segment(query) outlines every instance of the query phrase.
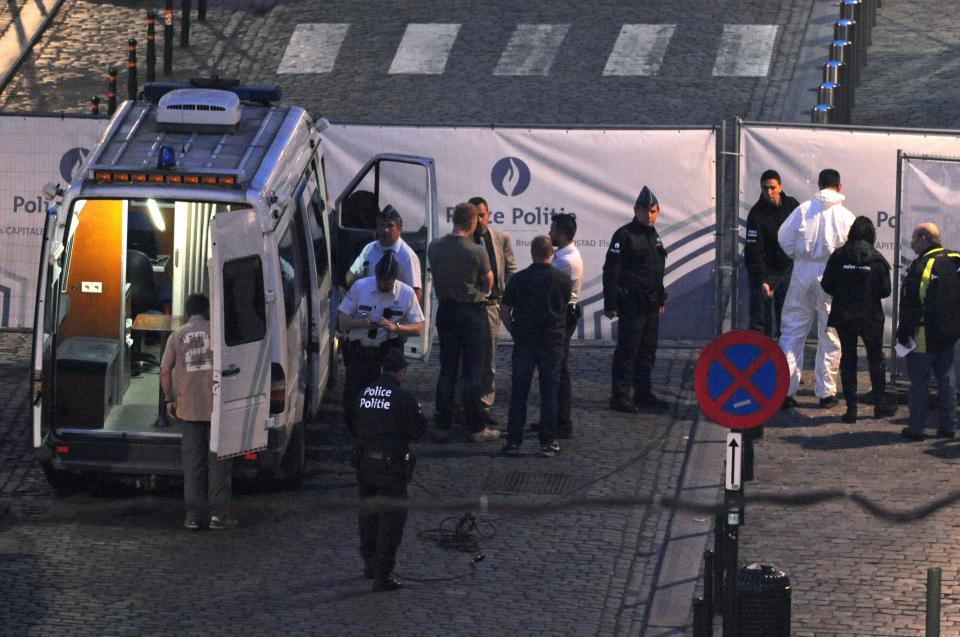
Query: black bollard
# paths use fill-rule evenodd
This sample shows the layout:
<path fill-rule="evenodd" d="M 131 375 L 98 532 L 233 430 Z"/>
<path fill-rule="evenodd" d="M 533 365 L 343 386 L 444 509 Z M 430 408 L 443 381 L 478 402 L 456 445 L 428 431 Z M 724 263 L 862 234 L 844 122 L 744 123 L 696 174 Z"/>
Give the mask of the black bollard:
<path fill-rule="evenodd" d="M 156 79 L 156 52 L 155 31 L 156 13 L 152 10 L 148 10 L 147 15 L 147 49 L 146 54 L 147 76 L 147 82 L 154 82 Z"/>
<path fill-rule="evenodd" d="M 90 106 L 91 116 L 95 118 L 99 115 L 99 96 L 93 96 L 90 101 Z"/>
<path fill-rule="evenodd" d="M 107 91 L 108 105 L 108 115 L 112 116 L 116 112 L 117 104 L 117 69 L 113 67 L 108 68 L 108 87 Z"/>
<path fill-rule="evenodd" d="M 164 12 L 164 53 L 163 74 L 168 77 L 172 72 L 174 31 L 173 24 L 173 0 L 166 0 Z"/>
<path fill-rule="evenodd" d="M 197 17 L 199 22 L 206 22 L 207 4 L 207 0 L 198 0 L 198 13 Z"/>
<path fill-rule="evenodd" d="M 137 44 L 136 39 L 132 38 L 128 40 L 128 100 L 136 100 L 138 89 L 137 66 L 136 46 Z"/>
<path fill-rule="evenodd" d="M 182 0 L 181 5 L 181 36 L 180 47 L 189 47 L 190 14 L 191 10 L 191 0 Z"/>
<path fill-rule="evenodd" d="M 693 637 L 711 637 L 709 633 L 705 631 L 705 623 L 704 600 L 699 597 L 693 597 Z"/>
<path fill-rule="evenodd" d="M 714 613 L 715 599 L 714 595 L 715 591 L 714 572 L 715 567 L 714 562 L 714 555 L 712 551 L 706 550 L 703 555 L 704 557 L 704 583 L 703 592 L 704 610 L 707 620 L 712 629 L 712 622 Z"/>

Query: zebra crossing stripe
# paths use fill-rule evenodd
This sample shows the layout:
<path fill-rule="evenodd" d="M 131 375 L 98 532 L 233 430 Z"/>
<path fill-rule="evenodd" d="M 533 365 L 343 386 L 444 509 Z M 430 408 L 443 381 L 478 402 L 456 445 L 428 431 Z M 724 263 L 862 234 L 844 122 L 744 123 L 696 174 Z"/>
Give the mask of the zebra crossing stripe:
<path fill-rule="evenodd" d="M 765 77 L 768 73 L 778 28 L 776 25 L 729 25 L 725 25 L 713 71 L 713 77 Z"/>
<path fill-rule="evenodd" d="M 461 24 L 414 23 L 408 25 L 389 69 L 389 74 L 415 74 L 438 75 L 444 72 L 449 54 L 458 34 Z"/>
<path fill-rule="evenodd" d="M 555 56 L 569 28 L 569 24 L 518 24 L 494 71 L 495 76 L 515 76 L 548 75 Z"/>
<path fill-rule="evenodd" d="M 297 25 L 291 37 L 277 71 L 278 74 L 307 74 L 328 73 L 332 71 L 339 51 L 349 27 L 349 23 L 309 23 Z"/>
<path fill-rule="evenodd" d="M 658 74 L 665 53 L 676 27 L 674 24 L 624 24 L 604 69 L 603 76 L 649 76 Z"/>

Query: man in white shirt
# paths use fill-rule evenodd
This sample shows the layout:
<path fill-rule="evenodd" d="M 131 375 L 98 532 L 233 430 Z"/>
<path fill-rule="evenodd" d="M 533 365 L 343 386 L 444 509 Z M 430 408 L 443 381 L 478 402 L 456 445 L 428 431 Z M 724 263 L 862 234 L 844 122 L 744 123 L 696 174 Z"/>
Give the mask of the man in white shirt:
<path fill-rule="evenodd" d="M 422 331 L 424 316 L 413 289 L 397 279 L 397 257 L 388 250 L 376 265 L 375 276 L 358 280 L 348 291 L 339 306 L 338 325 L 340 330 L 347 332 L 347 341 L 343 349 L 346 369 L 343 394 L 343 406 L 348 425 L 352 422 L 360 392 L 380 376 L 384 355 L 391 349 L 398 349 L 402 352 L 406 337 L 419 335 Z"/>
<path fill-rule="evenodd" d="M 577 226 L 575 214 L 561 213 L 553 216 L 550 227 L 549 236 L 556 249 L 553 256 L 553 267 L 568 274 L 572 282 L 572 290 L 567 313 L 565 340 L 561 363 L 558 393 L 558 414 L 556 424 L 556 433 L 558 438 L 567 439 L 572 437 L 573 425 L 571 419 L 572 388 L 568 364 L 570 343 L 583 312 L 578 302 L 583 281 L 583 260 L 574 242 Z"/>
<path fill-rule="evenodd" d="M 365 246 L 352 265 L 345 278 L 346 287 L 350 288 L 356 280 L 373 275 L 373 270 L 385 253 L 392 252 L 396 257 L 397 269 L 397 279 L 414 289 L 418 302 L 422 299 L 422 281 L 420 260 L 414 251 L 401 237 L 403 222 L 401 215 L 389 204 L 377 215 L 376 239 Z"/>
<path fill-rule="evenodd" d="M 797 406 L 795 398 L 803 366 L 804 344 L 814 320 L 818 321 L 817 331 L 818 343 L 816 358 L 816 392 L 821 408 L 829 408 L 838 404 L 836 382 L 841 353 L 839 339 L 834 328 L 827 326 L 832 298 L 819 286 L 828 260 L 833 251 L 845 244 L 855 215 L 841 203 L 846 199 L 840 192 L 842 188 L 839 173 L 833 169 L 825 169 L 819 173 L 818 184 L 820 190 L 812 200 L 804 202 L 792 212 L 779 228 L 778 241 L 783 251 L 794 263 L 782 314 L 779 344 L 787 359 L 790 375 L 788 395 L 784 402 L 784 409 Z"/>

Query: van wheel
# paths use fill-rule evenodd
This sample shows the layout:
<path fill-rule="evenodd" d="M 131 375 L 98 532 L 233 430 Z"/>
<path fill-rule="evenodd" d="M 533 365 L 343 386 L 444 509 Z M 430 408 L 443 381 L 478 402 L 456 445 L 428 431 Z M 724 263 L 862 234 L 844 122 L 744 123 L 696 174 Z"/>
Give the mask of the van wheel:
<path fill-rule="evenodd" d="M 305 424 L 301 422 L 294 425 L 287 449 L 281 461 L 282 475 L 282 487 L 288 489 L 299 489 L 303 486 L 306 458 Z"/>
<path fill-rule="evenodd" d="M 42 463 L 42 468 L 48 482 L 57 495 L 65 496 L 80 493 L 87 485 L 87 480 L 79 474 L 54 469 L 49 463 Z"/>

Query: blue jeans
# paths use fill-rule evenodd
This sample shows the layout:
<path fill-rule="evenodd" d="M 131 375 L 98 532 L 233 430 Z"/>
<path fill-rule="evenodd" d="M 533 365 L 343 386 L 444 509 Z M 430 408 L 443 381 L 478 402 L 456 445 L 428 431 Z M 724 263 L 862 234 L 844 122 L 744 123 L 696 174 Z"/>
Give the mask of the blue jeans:
<path fill-rule="evenodd" d="M 956 425 L 956 381 L 953 368 L 954 354 L 954 346 L 946 350 L 933 353 L 924 353 L 910 352 L 906 358 L 908 374 L 911 382 L 908 395 L 909 413 L 909 429 L 915 433 L 922 433 L 927 423 L 929 410 L 928 395 L 929 376 L 932 371 L 937 380 L 939 405 L 939 429 L 945 432 L 954 432 Z"/>
<path fill-rule="evenodd" d="M 558 409 L 557 393 L 559 385 L 559 376 L 564 347 L 563 335 L 559 334 L 552 338 L 548 335 L 530 342 L 515 341 L 512 359 L 511 391 L 508 420 L 508 442 L 518 446 L 522 443 L 523 431 L 526 424 L 528 398 L 534 371 L 538 370 L 541 404 L 541 429 L 539 433 L 539 439 L 541 446 L 553 444 L 556 436 L 556 425 Z"/>
<path fill-rule="evenodd" d="M 451 429 L 457 377 L 462 362 L 463 386 L 462 391 L 465 422 L 470 432 L 479 432 L 485 427 L 481 417 L 481 370 L 488 331 L 486 306 L 479 304 L 469 304 L 441 302 L 437 311 L 436 320 L 440 349 L 440 366 L 436 394 L 437 428 L 443 430 Z"/>
<path fill-rule="evenodd" d="M 182 436 L 182 452 L 184 479 L 184 494 L 187 516 L 198 521 L 209 515 L 227 516 L 231 491 L 232 469 L 233 459 L 217 460 L 216 455 L 209 450 L 210 442 L 210 422 L 186 421 L 181 420 Z"/>

